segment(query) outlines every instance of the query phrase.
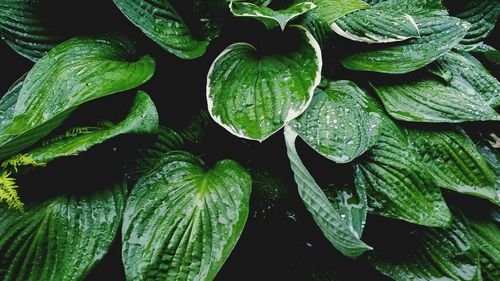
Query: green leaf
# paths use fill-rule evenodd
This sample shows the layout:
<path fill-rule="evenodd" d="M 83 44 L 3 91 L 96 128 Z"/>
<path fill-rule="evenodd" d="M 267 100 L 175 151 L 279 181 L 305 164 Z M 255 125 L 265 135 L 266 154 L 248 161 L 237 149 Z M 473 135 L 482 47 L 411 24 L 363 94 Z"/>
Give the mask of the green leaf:
<path fill-rule="evenodd" d="M 377 112 L 377 107 L 375 101 L 356 85 L 352 81 L 342 81 L 330 82 L 324 91 L 317 88 L 315 94 L 311 103 L 306 111 L 296 119 L 290 122 L 292 129 L 308 144 L 319 153 L 330 160 L 340 163 L 346 163 L 351 161 L 375 145 L 380 134 L 380 116 Z"/>
<path fill-rule="evenodd" d="M 336 33 L 348 39 L 368 43 L 385 43 L 403 41 L 412 38 L 416 38 L 420 37 L 418 26 L 412 16 L 404 12 L 390 9 L 384 9 L 385 5 L 376 5 L 369 9 L 356 11 L 345 16 L 335 21 L 331 27 Z"/>
<path fill-rule="evenodd" d="M 284 32 L 277 34 L 272 33 L 276 42 L 288 42 L 282 46 L 269 46 L 272 52 L 259 51 L 254 47 L 246 43 L 237 43 L 230 46 L 219 55 L 212 65 L 208 73 L 206 94 L 209 112 L 214 120 L 234 135 L 244 138 L 262 141 L 279 130 L 289 121 L 302 114 L 311 101 L 315 87 L 319 84 L 321 78 L 322 60 L 320 48 L 310 33 L 301 26 L 293 26 Z"/>
<path fill-rule="evenodd" d="M 225 0 L 217 0 L 205 1 L 201 0 L 189 1 L 157 0 L 152 1 L 132 0 L 113 0 L 122 13 L 135 25 L 141 29 L 141 31 L 167 51 L 183 59 L 191 59 L 199 57 L 203 55 L 211 40 L 218 36 L 221 25 L 219 21 L 222 13 L 227 9 L 227 4 Z"/>
<path fill-rule="evenodd" d="M 418 280 L 468 280 L 481 281 L 481 275 L 478 260 L 479 253 L 467 224 L 462 218 L 454 217 L 452 225 L 448 228 L 415 228 L 410 230 L 410 233 L 395 235 L 388 231 L 385 237 L 393 247 L 380 247 L 369 259 L 370 263 L 379 271 L 397 281 Z M 394 248 L 394 242 L 401 246 Z"/>
<path fill-rule="evenodd" d="M 443 227 L 449 224 L 451 217 L 450 211 L 442 197 L 439 187 L 433 183 L 432 178 L 425 167 L 412 152 L 406 134 L 390 118 L 384 117 L 382 125 L 382 133 L 376 146 L 368 152 L 366 156 L 358 162 L 356 173 L 356 186 L 366 190 L 370 209 L 372 213 L 392 218 L 404 220 L 412 223 L 434 227 Z"/>
<path fill-rule="evenodd" d="M 123 247 L 122 252 L 127 280 L 213 280 L 235 245 L 242 231 L 249 212 L 249 199 L 251 188 L 251 179 L 248 173 L 234 161 L 224 160 L 217 163 L 213 169 L 206 170 L 201 160 L 189 153 L 177 151 L 167 153 L 135 186 L 128 200 L 124 219 L 122 235 Z"/>
<path fill-rule="evenodd" d="M 99 37 L 85 37 L 71 39 L 57 46 L 35 64 L 23 81 L 19 80 L 11 90 L 9 96 L 17 95 L 17 101 L 11 106 L 12 116 L 1 122 L 0 133 L 0 158 L 8 157 L 29 146 L 48 134 L 52 130 L 60 125 L 69 114 L 81 104 L 101 97 L 133 88 L 149 80 L 153 74 L 155 67 L 155 61 L 148 56 L 135 60 L 135 51 L 130 41 L 124 37 L 118 36 L 101 36 Z"/>
<path fill-rule="evenodd" d="M 42 9 L 43 0 L 0 0 L 0 27 L 0 33 L 7 44 L 14 50 L 21 55 L 33 61 L 37 61 L 64 39 L 59 35 L 49 21 L 39 13 Z"/>
<path fill-rule="evenodd" d="M 0 100 L 0 132 L 11 124 L 14 115 L 14 111 L 17 100 L 25 79 L 26 77 L 26 73 L 14 83 Z"/>
<path fill-rule="evenodd" d="M 454 130 L 427 131 L 421 130 L 409 130 L 409 137 L 412 147 L 414 147 L 422 162 L 426 164 L 429 172 L 433 177 L 436 183 L 441 187 L 453 190 L 461 193 L 473 195 L 487 199 L 496 204 L 500 204 L 500 199 L 497 193 L 495 179 L 495 175 L 469 138 L 463 134 Z"/>
<path fill-rule="evenodd" d="M 483 158 L 487 163 L 490 169 L 493 171 L 496 183 L 497 194 L 500 194 L 500 155 L 497 147 L 493 147 L 493 143 L 488 140 L 482 138 L 478 140 L 476 138 L 474 141 L 476 147 Z M 497 142 L 498 138 L 495 134 L 491 134 L 496 137 Z"/>
<path fill-rule="evenodd" d="M 432 78 L 425 78 L 415 81 L 383 85 L 372 85 L 378 95 L 382 101 L 388 113 L 393 117 L 400 120 L 415 122 L 425 122 L 434 123 L 439 122 L 454 123 L 468 121 L 500 120 L 500 115 L 492 108 L 488 104 L 478 92 L 465 80 L 460 77 L 453 77 L 449 85 Z"/>
<path fill-rule="evenodd" d="M 4 281 L 13 280 L 55 280 L 59 281 L 82 280 L 85 276 L 106 253 L 115 237 L 120 224 L 126 197 L 126 182 L 123 180 L 111 187 L 89 196 L 61 196 L 32 205 L 26 208 L 25 212 L 21 212 L 1 206 L 0 220 L 0 275 Z"/>
<path fill-rule="evenodd" d="M 6 160 L 2 164 L 2 168 L 8 167 L 20 157 L 24 157 L 31 160 L 38 165 L 43 165 L 57 158 L 68 156 L 75 156 L 87 150 L 96 145 L 122 134 L 152 134 L 157 132 L 158 126 L 158 114 L 153 102 L 146 93 L 140 91 L 137 95 L 129 114 L 124 120 L 117 124 L 110 126 L 74 128 L 68 131 L 64 134 L 56 137 L 45 145 L 37 147 L 31 151 L 18 155 Z M 17 169 L 15 164 L 13 168 Z"/>
<path fill-rule="evenodd" d="M 316 15 L 320 20 L 331 26 L 334 22 L 336 20 L 347 14 L 360 9 L 367 9 L 371 7 L 370 5 L 360 0 L 309 0 L 315 4 L 316 4 L 317 8 L 313 11 L 311 13 Z"/>
<path fill-rule="evenodd" d="M 481 53 L 482 53 L 487 60 L 495 64 L 500 64 L 500 51 L 491 46 L 488 45 L 483 43 L 483 44 L 476 45 L 476 47 L 472 49 L 472 52 Z"/>
<path fill-rule="evenodd" d="M 363 51 L 349 55 L 341 60 L 342 64 L 347 68 L 353 70 L 369 71 L 398 74 L 405 73 L 416 70 L 434 61 L 449 51 L 461 41 L 469 27 L 469 24 L 456 18 L 445 16 L 413 16 L 420 33 L 420 38 L 411 39 L 394 45 L 370 48 L 369 50 Z"/>
<path fill-rule="evenodd" d="M 295 179 L 298 188 L 299 194 L 311 215 L 325 236 L 332 244 L 336 248 L 343 254 L 351 258 L 357 257 L 372 248 L 360 240 L 362 228 L 366 219 L 366 212 L 367 210 L 364 189 L 358 189 L 358 194 L 359 200 L 355 205 L 346 201 L 354 195 L 345 193 L 341 198 L 347 200 L 330 200 L 316 182 L 302 162 L 298 154 L 295 146 L 295 142 L 297 135 L 289 126 L 285 126 L 285 141 L 287 148 L 287 153 Z"/>
<path fill-rule="evenodd" d="M 484 280 L 492 281 L 500 279 L 500 230 L 497 224 L 492 221 L 489 221 L 483 218 L 471 217 L 467 217 L 467 222 L 470 227 L 471 232 L 470 232 L 479 250 L 480 256 L 481 272 Z"/>
<path fill-rule="evenodd" d="M 330 26 L 325 22 L 320 19 L 315 13 L 309 12 L 304 15 L 301 20 L 300 24 L 310 32 L 316 40 L 320 46 L 322 50 L 324 49 L 326 44 L 328 43 L 332 33 Z"/>
<path fill-rule="evenodd" d="M 288 22 L 301 15 L 307 12 L 316 8 L 316 5 L 310 2 L 303 2 L 295 4 L 283 10 L 275 11 L 270 8 L 263 6 L 258 6 L 254 4 L 250 3 L 242 2 L 231 2 L 229 7 L 233 15 L 237 17 L 245 17 L 254 18 L 260 21 L 265 25 L 267 29 L 271 29 L 277 26 L 284 30 L 288 23 Z"/>
<path fill-rule="evenodd" d="M 480 43 L 487 38 L 490 33 L 494 30 L 497 20 L 500 15 L 500 2 L 497 0 L 470 0 L 466 1 L 458 1 L 462 6 L 461 11 L 455 16 L 471 24 L 471 27 L 461 42 L 462 45 L 469 46 Z"/>
<path fill-rule="evenodd" d="M 442 4 L 442 0 L 380 0 L 382 1 L 377 1 L 376 5 L 373 6 L 372 9 L 377 9 L 387 11 L 394 11 L 406 13 L 412 15 L 421 15 L 430 16 L 447 15 L 446 8 Z"/>
<path fill-rule="evenodd" d="M 445 70 L 450 73 L 452 77 L 460 77 L 467 81 L 483 98 L 491 107 L 496 108 L 500 106 L 500 82 L 493 76 L 473 57 L 465 53 L 461 54 L 450 52 L 435 61 L 438 67 Z"/>

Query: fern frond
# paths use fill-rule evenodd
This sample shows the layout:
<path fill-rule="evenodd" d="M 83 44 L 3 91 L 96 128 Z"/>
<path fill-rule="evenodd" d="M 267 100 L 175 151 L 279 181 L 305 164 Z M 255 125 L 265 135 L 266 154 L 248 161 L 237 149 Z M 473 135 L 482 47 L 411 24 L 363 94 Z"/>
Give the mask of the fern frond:
<path fill-rule="evenodd" d="M 16 172 L 18 171 L 18 167 L 26 166 L 41 167 L 45 166 L 45 163 L 40 163 L 38 162 L 30 156 L 25 154 L 18 154 L 6 160 L 1 164 L 1 168 L 6 169 L 11 168 Z"/>
<path fill-rule="evenodd" d="M 14 178 L 10 177 L 10 172 L 5 171 L 0 174 L 0 202 L 6 202 L 9 208 L 14 208 L 19 210 L 23 210 L 23 204 L 20 199 L 17 190 L 18 186 L 17 186 Z"/>

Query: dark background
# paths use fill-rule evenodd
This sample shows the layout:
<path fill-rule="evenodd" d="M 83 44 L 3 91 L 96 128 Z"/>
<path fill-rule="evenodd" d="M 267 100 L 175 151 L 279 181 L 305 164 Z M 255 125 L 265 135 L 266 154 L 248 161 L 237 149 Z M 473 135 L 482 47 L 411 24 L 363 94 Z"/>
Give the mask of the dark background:
<path fill-rule="evenodd" d="M 285 186 L 273 200 L 266 201 L 267 192 L 254 189 L 252 196 L 252 207 L 246 227 L 237 245 L 215 280 L 221 281 L 238 280 L 288 280 L 292 281 L 325 280 L 387 280 L 368 265 L 365 255 L 354 261 L 344 257 L 324 238 L 298 197 L 287 157 L 282 134 L 278 132 L 263 143 L 241 140 L 217 126 L 212 126 L 206 142 L 191 151 L 204 159 L 209 165 L 220 159 L 235 159 L 247 168 L 265 170 L 277 175 Z M 195 114 L 206 107 L 205 88 L 206 74 L 213 59 L 229 44 L 240 41 L 255 41 L 262 28 L 258 22 L 240 21 L 238 25 L 228 24 L 219 38 L 214 40 L 203 57 L 195 60 L 182 60 L 159 47 L 123 16 L 111 1 L 90 0 L 78 3 L 71 1 L 54 1 L 54 6 L 47 9 L 48 18 L 67 36 L 122 32 L 134 41 L 139 55 L 149 54 L 155 57 L 157 66 L 155 75 L 150 81 L 138 88 L 149 93 L 157 106 L 161 124 L 178 130 Z M 119 162 L 129 151 L 152 140 L 125 137 L 109 142 L 73 159 L 64 159 L 26 176 L 21 182 L 23 198 L 35 200 L 41 198 L 40 188 L 47 194 L 65 192 L 88 188 L 94 180 L 123 172 Z M 333 164 L 317 155 L 302 142 L 297 145 L 307 167 L 314 167 L 312 172 L 320 183 L 335 180 L 345 183 L 352 182 L 350 167 Z M 0 93 L 5 93 L 12 83 L 31 68 L 33 63 L 13 51 L 4 43 L 0 41 L 0 60 L 2 68 L 2 78 L 0 82 Z M 120 233 L 109 252 L 85 280 L 125 280 L 121 257 Z M 124 94 L 111 96 L 84 106 L 76 112 L 73 121 L 126 110 L 134 91 Z M 366 240 L 376 244 L 377 240 L 384 239 L 390 228 L 406 228 L 405 223 L 369 215 L 365 234 Z M 69 188 L 63 184 L 73 177 L 80 177 L 84 172 L 86 180 Z M 365 81 L 363 74 L 355 73 L 355 79 Z M 338 75 L 351 78 L 352 73 L 345 72 Z M 394 246 L 401 247 L 397 241 L 390 241 Z M 39 182 L 51 182 L 41 186 Z M 110 149 L 118 147 L 117 151 Z"/>

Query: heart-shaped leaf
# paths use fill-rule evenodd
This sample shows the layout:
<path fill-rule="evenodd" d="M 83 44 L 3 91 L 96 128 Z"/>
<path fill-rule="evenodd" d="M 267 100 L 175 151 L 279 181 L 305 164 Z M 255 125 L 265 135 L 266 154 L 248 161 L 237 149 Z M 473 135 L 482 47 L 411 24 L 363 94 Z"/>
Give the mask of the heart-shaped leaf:
<path fill-rule="evenodd" d="M 301 26 L 293 26 L 284 32 L 278 34 L 272 33 L 274 42 L 279 43 L 287 42 L 281 46 L 267 46 L 272 52 L 259 51 L 254 47 L 245 43 L 237 43 L 230 46 L 218 56 L 210 68 L 207 80 L 207 100 L 209 112 L 214 120 L 233 134 L 243 138 L 262 141 L 279 130 L 289 121 L 300 115 L 308 106 L 312 98 L 315 87 L 319 84 L 321 77 L 322 60 L 319 46 L 310 33 Z"/>
<path fill-rule="evenodd" d="M 115 237 L 121 221 L 126 197 L 126 182 L 123 180 L 109 188 L 92 195 L 78 196 L 60 196 L 43 202 L 28 206 L 24 212 L 0 206 L 0 263 L 0 275 L 4 281 L 15 280 L 37 281 L 42 280 L 65 281 L 82 280 L 98 261 L 102 259 Z"/>
<path fill-rule="evenodd" d="M 358 161 L 356 176 L 356 185 L 360 188 L 366 189 L 370 211 L 373 213 L 392 218 L 400 219 L 417 224 L 434 227 L 438 226 L 443 227 L 449 224 L 451 217 L 450 211 L 442 197 L 439 187 L 433 183 L 432 177 L 427 171 L 424 166 L 411 151 L 406 133 L 387 117 L 383 117 L 382 133 L 376 146 L 368 152 L 366 156 Z"/>
<path fill-rule="evenodd" d="M 114 2 L 124 15 L 145 34 L 163 48 L 173 54 L 184 59 L 191 59 L 199 57 L 203 55 L 211 40 L 218 36 L 220 28 L 220 18 L 227 8 L 227 4 L 225 0 L 214 0 L 206 1 L 202 0 L 188 1 L 158 0 L 153 1 L 133 0 L 113 0 Z"/>
<path fill-rule="evenodd" d="M 104 142 L 119 135 L 128 134 L 151 134 L 156 132 L 158 127 L 158 114 L 153 102 L 145 92 L 139 92 L 127 117 L 122 121 L 115 125 L 75 128 L 68 131 L 62 135 L 56 137 L 52 140 L 47 141 L 45 144 L 25 153 L 16 155 L 6 160 L 2 164 L 1 168 L 13 168 L 17 171 L 18 159 L 22 159 L 31 165 L 44 165 L 53 160 L 61 157 L 70 156 L 75 156 L 87 150 L 96 145 Z"/>
<path fill-rule="evenodd" d="M 357 204 L 348 203 L 347 200 L 338 200 L 330 201 L 329 199 L 314 179 L 302 162 L 297 152 L 295 145 L 297 134 L 289 126 L 285 126 L 285 141 L 287 148 L 287 152 L 298 189 L 299 194 L 311 215 L 327 239 L 343 254 L 349 257 L 354 258 L 372 249 L 360 239 L 367 212 L 366 199 L 364 189 L 359 189 L 357 197 L 359 197 Z M 345 193 L 349 199 L 352 195 Z"/>
<path fill-rule="evenodd" d="M 230 10 L 234 16 L 239 17 L 243 17 L 254 18 L 260 21 L 265 25 L 267 29 L 271 29 L 277 26 L 284 30 L 288 22 L 301 15 L 317 7 L 315 4 L 310 2 L 303 2 L 295 4 L 283 10 L 275 11 L 273 9 L 263 6 L 258 6 L 254 4 L 250 3 L 242 2 L 234 2 L 234 1 L 230 3 Z"/>
<path fill-rule="evenodd" d="M 497 204 L 500 204 L 500 200 L 497 194 L 495 175 L 469 138 L 463 134 L 453 130 L 439 131 L 410 130 L 409 137 L 410 141 L 421 161 L 427 165 L 428 170 L 433 177 L 436 183 L 441 187 L 450 189 L 455 191 L 480 197 L 487 199 Z"/>
<path fill-rule="evenodd" d="M 373 146 L 377 141 L 380 134 L 380 116 L 377 112 L 375 101 L 362 90 L 357 85 L 350 81 L 338 81 L 334 82 L 330 82 L 324 90 L 317 89 L 311 103 L 306 111 L 296 119 L 290 122 L 291 127 L 300 137 L 320 154 L 333 161 L 340 163 L 347 163 L 359 156 Z"/>
<path fill-rule="evenodd" d="M 31 145 L 60 125 L 69 114 L 81 104 L 101 97 L 133 88 L 149 80 L 153 74 L 155 67 L 155 61 L 148 56 L 135 60 L 135 51 L 130 41 L 124 37 L 118 36 L 103 36 L 99 37 L 86 37 L 70 39 L 51 50 L 46 56 L 39 60 L 26 76 L 24 81 L 19 81 L 10 89 L 9 100 L 14 96 L 18 96 L 15 103 L 9 102 L 13 107 L 7 111 L 12 112 L 7 119 L 2 120 L 0 124 L 0 158 L 7 157 Z M 4 101 L 0 101 L 3 107 Z"/>
<path fill-rule="evenodd" d="M 201 160 L 186 152 L 174 151 L 166 154 L 135 186 L 128 200 L 125 213 L 122 233 L 123 249 L 123 259 L 128 280 L 213 280 L 234 247 L 242 231 L 248 215 L 251 186 L 251 179 L 248 173 L 234 161 L 226 160 L 218 162 L 212 169 L 206 170 Z"/>
<path fill-rule="evenodd" d="M 467 121 L 475 121 L 500 120 L 500 116 L 469 83 L 460 77 L 454 77 L 448 85 L 442 82 L 432 78 L 425 78 L 415 81 L 385 85 L 372 85 L 378 95 L 381 99 L 388 113 L 393 117 L 400 120 L 416 122 L 445 123 L 455 123 Z"/>
<path fill-rule="evenodd" d="M 63 37 L 55 31 L 53 26 L 47 18 L 41 15 L 43 0 L 0 0 L 0 7 L 0 33 L 7 44 L 11 46 L 16 52 L 29 59 L 35 61 L 39 59 L 63 40 Z"/>

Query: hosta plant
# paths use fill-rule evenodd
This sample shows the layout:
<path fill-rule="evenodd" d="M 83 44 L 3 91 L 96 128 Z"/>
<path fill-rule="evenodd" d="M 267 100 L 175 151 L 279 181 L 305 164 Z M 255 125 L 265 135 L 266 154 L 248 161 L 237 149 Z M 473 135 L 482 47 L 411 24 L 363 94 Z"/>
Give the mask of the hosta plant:
<path fill-rule="evenodd" d="M 82 4 L 43 0 L 0 0 L 0 33 L 5 44 L 1 50 L 4 74 L 0 113 L 0 280 L 97 280 L 112 271 L 118 279 L 135 280 L 500 280 L 500 99 L 498 35 L 495 25 L 500 12 L 499 0 L 448 1 L 432 0 L 389 0 L 211 1 L 136 0 L 92 1 Z"/>

